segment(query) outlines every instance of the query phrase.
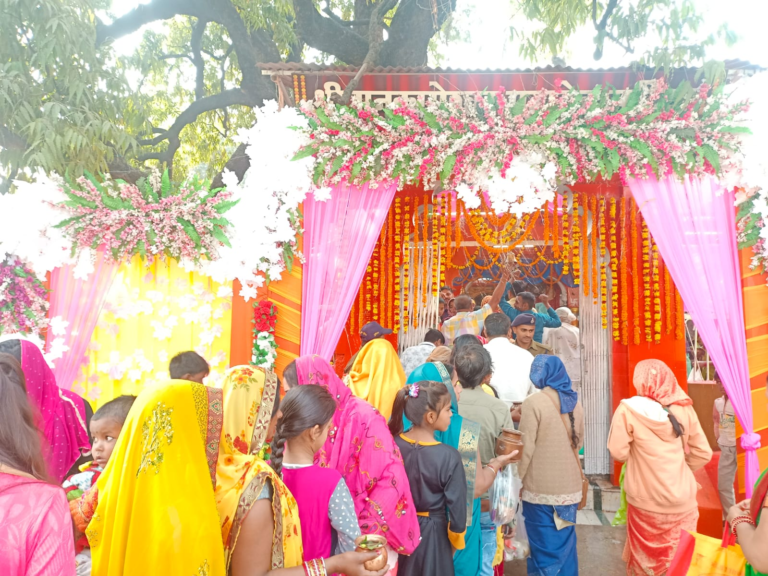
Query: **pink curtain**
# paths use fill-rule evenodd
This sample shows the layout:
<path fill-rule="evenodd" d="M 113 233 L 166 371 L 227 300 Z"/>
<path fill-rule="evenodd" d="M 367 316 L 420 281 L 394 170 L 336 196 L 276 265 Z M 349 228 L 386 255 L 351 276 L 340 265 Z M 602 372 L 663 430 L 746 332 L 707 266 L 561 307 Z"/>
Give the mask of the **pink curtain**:
<path fill-rule="evenodd" d="M 748 368 L 740 270 L 736 239 L 734 194 L 709 177 L 702 180 L 687 177 L 683 183 L 671 176 L 659 182 L 652 176 L 647 180 L 630 180 L 630 187 L 674 281 L 711 357 L 745 432 L 740 442 L 746 453 L 746 491 L 748 499 L 760 472 L 756 451 L 760 446 L 760 436 L 754 433 L 749 372 Z"/>
<path fill-rule="evenodd" d="M 306 260 L 303 270 L 303 287 L 301 341 L 301 355 L 316 354 L 330 362 L 342 332 L 396 190 L 397 183 L 380 183 L 374 189 L 366 183 L 362 187 L 344 184 L 334 187 L 329 200 L 317 201 L 310 193 L 304 203 L 304 253 Z"/>
<path fill-rule="evenodd" d="M 105 260 L 103 251 L 95 251 L 94 271 L 84 280 L 74 278 L 75 265 L 66 265 L 56 269 L 51 274 L 49 319 L 54 320 L 46 335 L 46 351 L 51 352 L 53 341 L 62 337 L 67 348 L 62 357 L 53 361 L 56 381 L 60 388 L 70 390 L 83 364 L 88 364 L 87 349 L 107 295 L 117 272 L 118 267 L 116 263 Z M 56 316 L 69 323 L 61 329 L 62 334 L 55 334 Z"/>

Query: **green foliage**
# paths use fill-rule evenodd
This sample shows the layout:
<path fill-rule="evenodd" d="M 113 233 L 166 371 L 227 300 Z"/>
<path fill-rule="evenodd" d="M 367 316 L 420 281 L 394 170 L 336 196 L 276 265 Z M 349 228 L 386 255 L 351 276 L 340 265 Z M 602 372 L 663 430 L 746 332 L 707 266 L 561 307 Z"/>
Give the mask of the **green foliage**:
<path fill-rule="evenodd" d="M 607 40 L 625 49 L 636 63 L 667 70 L 704 61 L 707 47 L 712 46 L 721 37 L 729 46 L 737 40 L 735 34 L 724 24 L 713 34 L 703 36 L 700 32 L 703 17 L 696 9 L 695 0 L 669 0 L 599 1 L 593 6 L 593 2 L 586 0 L 511 0 L 516 8 L 528 19 L 543 26 L 528 26 L 524 29 L 514 29 L 511 34 L 520 41 L 520 53 L 532 61 L 543 56 L 557 56 L 562 54 L 567 40 L 581 28 L 588 25 L 595 30 L 595 59 L 600 60 Z M 635 53 L 635 42 L 645 38 L 651 38 L 656 47 L 641 53 Z M 711 64 L 706 77 L 711 80 L 721 71 Z"/>
<path fill-rule="evenodd" d="M 106 8 L 107 0 L 0 0 L 0 128 L 13 135 L 11 142 L 0 148 L 0 165 L 13 171 L 22 168 L 36 168 L 63 173 L 69 168 L 79 175 L 85 167 L 94 171 L 105 170 L 115 153 L 124 154 L 134 148 L 135 141 L 126 130 L 124 109 L 129 88 L 109 48 L 98 50 L 95 45 L 95 22 L 94 9 Z"/>

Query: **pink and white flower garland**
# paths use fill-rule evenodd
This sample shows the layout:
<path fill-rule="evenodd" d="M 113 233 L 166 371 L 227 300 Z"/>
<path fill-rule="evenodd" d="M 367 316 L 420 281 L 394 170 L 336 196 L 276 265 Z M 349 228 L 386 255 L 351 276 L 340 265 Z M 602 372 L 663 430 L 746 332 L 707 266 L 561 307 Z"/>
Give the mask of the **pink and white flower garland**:
<path fill-rule="evenodd" d="M 315 158 L 314 182 L 318 186 L 328 186 L 345 181 L 358 184 L 398 178 L 401 184 L 419 181 L 427 189 L 439 182 L 461 193 L 487 191 L 496 211 L 522 211 L 515 204 L 525 204 L 525 211 L 539 206 L 552 195 L 555 181 L 570 183 L 609 179 L 617 172 L 623 181 L 630 177 L 644 177 L 651 170 L 661 176 L 667 174 L 717 174 L 738 169 L 730 159 L 745 128 L 733 124 L 748 107 L 744 102 L 730 103 L 721 89 L 713 89 L 705 84 L 695 89 L 687 82 L 673 89 L 662 79 L 638 82 L 632 90 L 623 94 L 598 85 L 590 94 L 564 90 L 542 91 L 526 99 L 500 92 L 471 94 L 460 101 L 443 102 L 398 99 L 380 111 L 363 101 L 344 106 L 325 101 L 303 103 L 301 108 L 308 121 L 307 136 L 312 140 L 296 154 L 296 159 Z"/>

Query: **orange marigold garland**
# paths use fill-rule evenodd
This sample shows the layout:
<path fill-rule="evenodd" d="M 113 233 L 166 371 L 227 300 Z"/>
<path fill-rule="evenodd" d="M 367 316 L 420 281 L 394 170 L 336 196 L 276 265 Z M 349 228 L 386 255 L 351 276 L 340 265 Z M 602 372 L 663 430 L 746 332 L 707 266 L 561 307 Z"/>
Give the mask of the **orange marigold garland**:
<path fill-rule="evenodd" d="M 664 306 L 665 316 L 665 332 L 667 335 L 671 334 L 674 324 L 674 309 L 672 303 L 672 296 L 676 289 L 672 282 L 667 265 L 662 260 L 661 262 L 664 272 L 664 288 L 665 302 Z"/>
<path fill-rule="evenodd" d="M 631 253 L 629 256 L 632 263 L 632 269 L 633 289 L 632 293 L 633 303 L 633 341 L 635 345 L 639 345 L 641 333 L 640 320 L 640 301 L 641 297 L 639 283 L 640 285 L 640 274 L 638 260 L 638 241 L 639 241 L 637 220 L 638 216 L 637 206 L 633 198 L 631 204 Z"/>
<path fill-rule="evenodd" d="M 455 232 L 454 243 L 454 250 L 457 251 L 461 247 L 462 239 L 462 227 L 461 214 L 464 208 L 463 203 L 457 197 L 454 202 L 456 207 L 456 219 L 454 225 Z"/>
<path fill-rule="evenodd" d="M 571 219 L 567 210 L 567 203 L 566 196 L 564 196 L 564 200 L 561 231 L 563 246 L 561 258 L 563 265 L 561 276 L 566 275 L 570 272 L 571 251 L 572 239 L 572 230 L 570 226 Z"/>
<path fill-rule="evenodd" d="M 601 315 L 602 328 L 606 330 L 608 326 L 607 319 L 607 294 L 606 251 L 606 240 L 607 236 L 606 223 L 606 197 L 601 197 L 599 203 L 599 230 L 600 252 L 600 259 L 599 263 L 600 271 L 600 293 Z"/>
<path fill-rule="evenodd" d="M 422 297 L 422 306 L 426 306 L 427 302 L 429 274 L 431 270 L 428 266 L 429 261 L 428 256 L 429 228 L 429 195 L 425 193 L 423 207 L 423 262 L 422 266 L 423 270 Z"/>
<path fill-rule="evenodd" d="M 644 312 L 644 326 L 645 338 L 647 342 L 653 342 L 652 325 L 652 286 L 651 271 L 650 252 L 651 252 L 649 231 L 643 218 L 641 232 L 642 243 L 641 247 L 642 251 L 643 292 Z"/>
<path fill-rule="evenodd" d="M 572 275 L 574 280 L 574 284 L 578 286 L 580 283 L 580 246 L 581 236 L 580 232 L 579 203 L 580 194 L 573 192 L 572 217 L 572 223 L 571 228 L 572 232 L 571 245 L 571 263 Z"/>
<path fill-rule="evenodd" d="M 410 262 L 411 258 L 410 249 L 410 226 L 412 221 L 411 202 L 411 197 L 407 196 L 404 199 L 404 210 L 403 255 L 403 267 L 402 282 L 405 292 L 403 299 L 403 324 L 404 332 L 407 333 L 410 325 L 409 307 L 410 301 Z"/>
<path fill-rule="evenodd" d="M 583 294 L 588 297 L 590 292 L 590 287 L 589 283 L 590 279 L 590 265 L 589 258 L 590 252 L 589 215 L 589 211 L 590 201 L 589 197 L 585 193 L 583 204 L 582 232 L 583 242 L 583 263 L 582 278 Z"/>
<path fill-rule="evenodd" d="M 621 307 L 620 311 L 621 319 L 620 323 L 621 337 L 621 341 L 623 345 L 628 345 L 628 339 L 628 272 L 627 267 L 629 256 L 627 238 L 627 198 L 621 198 L 620 229 L 621 240 L 620 269 L 620 289 Z"/>
<path fill-rule="evenodd" d="M 452 215 L 451 211 L 452 207 L 452 198 L 450 193 L 446 193 L 445 199 L 446 209 L 446 268 L 453 267 L 453 254 L 451 245 L 452 239 Z"/>
<path fill-rule="evenodd" d="M 439 284 L 436 289 L 439 295 L 439 289 L 446 284 L 446 270 L 447 272 L 449 253 L 447 243 L 447 221 L 449 217 L 449 196 L 447 192 L 443 199 L 443 209 L 439 223 L 440 225 L 440 236 L 439 241 L 441 253 L 440 279 Z"/>
<path fill-rule="evenodd" d="M 387 327 L 393 328 L 397 314 L 394 304 L 394 281 L 395 271 L 394 262 L 395 240 L 395 227 L 394 223 L 395 209 L 394 202 L 390 207 L 388 218 L 387 234 L 388 252 L 387 266 L 388 272 L 386 282 L 387 282 L 388 302 L 387 314 L 388 322 Z"/>
<path fill-rule="evenodd" d="M 592 225 L 592 239 L 591 254 L 592 276 L 591 284 L 593 301 L 596 305 L 598 299 L 599 289 L 598 278 L 600 265 L 598 259 L 598 250 L 599 240 L 598 236 L 599 232 L 598 228 L 599 226 L 598 222 L 599 218 L 597 197 L 594 195 L 591 199 Z"/>
<path fill-rule="evenodd" d="M 612 330 L 614 341 L 621 341 L 621 334 L 620 327 L 621 323 L 619 307 L 619 298 L 620 288 L 618 278 L 618 255 L 617 232 L 617 203 L 615 198 L 610 198 L 609 203 L 609 251 L 611 276 Z"/>
<path fill-rule="evenodd" d="M 552 203 L 551 223 L 552 227 L 552 248 L 554 260 L 559 260 L 561 250 L 560 243 L 560 237 L 559 235 L 563 229 L 558 229 L 558 224 L 557 195 L 556 196 Z"/>
<path fill-rule="evenodd" d="M 438 217 L 438 205 L 433 198 L 431 220 L 432 244 L 432 298 L 438 297 L 439 289 L 438 283 L 440 278 L 441 262 L 439 257 L 440 239 Z"/>
<path fill-rule="evenodd" d="M 393 296 L 393 312 L 394 320 L 393 329 L 396 335 L 399 333 L 400 325 L 401 277 L 401 272 L 400 268 L 401 264 L 402 246 L 402 199 L 396 195 L 394 206 L 394 240 L 393 265 L 394 269 L 393 286 L 394 295 Z"/>
<path fill-rule="evenodd" d="M 652 270 L 653 292 L 653 336 L 654 342 L 658 344 L 661 342 L 662 324 L 661 294 L 660 283 L 659 255 L 658 247 L 654 240 L 652 242 L 652 254 L 651 258 Z"/>
<path fill-rule="evenodd" d="M 381 260 L 381 252 L 382 236 L 384 227 L 382 225 L 382 231 L 380 232 L 379 241 L 376 243 L 373 254 L 372 281 L 372 314 L 373 320 L 379 322 L 380 320 L 379 312 L 380 298 L 380 292 L 381 284 L 380 280 Z"/>

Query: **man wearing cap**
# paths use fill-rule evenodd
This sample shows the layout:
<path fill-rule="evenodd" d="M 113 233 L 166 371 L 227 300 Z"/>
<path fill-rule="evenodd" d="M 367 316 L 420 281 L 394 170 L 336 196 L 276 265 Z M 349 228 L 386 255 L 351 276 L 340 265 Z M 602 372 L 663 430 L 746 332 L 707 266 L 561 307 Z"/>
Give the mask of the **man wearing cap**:
<path fill-rule="evenodd" d="M 481 335 L 485 318 L 492 313 L 494 308 L 499 305 L 503 297 L 506 285 L 510 277 L 510 272 L 505 269 L 498 284 L 491 297 L 490 301 L 475 312 L 475 303 L 470 296 L 463 294 L 455 298 L 456 315 L 443 322 L 442 331 L 445 337 L 445 345 L 451 346 L 456 337 L 466 334 L 471 334 L 477 336 Z"/>
<path fill-rule="evenodd" d="M 536 327 L 536 320 L 533 314 L 518 314 L 512 323 L 512 330 L 515 336 L 515 344 L 519 347 L 530 352 L 534 357 L 543 354 L 550 354 L 550 348 L 534 340 L 534 335 Z"/>
<path fill-rule="evenodd" d="M 559 328 L 562 324 L 560 319 L 549 303 L 549 298 L 545 295 L 540 295 L 539 300 L 547 307 L 547 314 L 540 313 L 535 310 L 536 300 L 535 296 L 529 292 L 522 292 L 517 294 L 514 307 L 507 302 L 502 300 L 500 304 L 501 311 L 507 315 L 513 323 L 518 316 L 522 314 L 528 314 L 533 316 L 535 320 L 535 332 L 533 337 L 534 341 L 538 343 L 542 342 L 544 328 Z M 512 284 L 507 284 L 506 289 L 512 289 Z"/>
<path fill-rule="evenodd" d="M 393 330 L 385 328 L 375 321 L 367 323 L 363 326 L 360 332 L 361 344 L 361 349 L 369 342 L 375 339 L 382 338 L 393 333 Z M 357 357 L 359 349 L 350 359 L 345 368 L 344 374 L 349 373 Z"/>

